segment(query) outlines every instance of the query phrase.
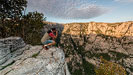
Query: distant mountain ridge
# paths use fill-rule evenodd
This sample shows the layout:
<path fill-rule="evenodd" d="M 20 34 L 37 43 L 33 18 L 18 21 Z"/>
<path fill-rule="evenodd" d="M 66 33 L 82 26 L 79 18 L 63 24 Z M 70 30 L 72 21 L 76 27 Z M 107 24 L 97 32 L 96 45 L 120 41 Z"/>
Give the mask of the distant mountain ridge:
<path fill-rule="evenodd" d="M 97 22 L 80 23 L 70 23 L 64 24 L 63 23 L 64 27 L 63 33 L 67 34 L 76 35 L 83 35 L 92 33 L 95 34 L 102 34 L 106 35 L 119 37 L 124 36 L 133 36 L 133 21 L 126 21 L 128 22 L 123 22 L 111 23 Z"/>

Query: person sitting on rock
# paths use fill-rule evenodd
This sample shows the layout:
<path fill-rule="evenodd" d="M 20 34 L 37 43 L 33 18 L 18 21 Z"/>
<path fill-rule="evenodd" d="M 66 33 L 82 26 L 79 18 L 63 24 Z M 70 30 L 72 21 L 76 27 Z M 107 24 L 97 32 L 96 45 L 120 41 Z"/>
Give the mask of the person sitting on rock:
<path fill-rule="evenodd" d="M 56 37 L 51 30 L 48 30 L 44 35 L 41 40 L 41 41 L 43 45 L 43 49 L 44 47 L 47 51 L 48 47 L 48 46 L 55 45 L 56 44 L 54 40 Z M 51 36 L 52 39 L 50 39 Z"/>

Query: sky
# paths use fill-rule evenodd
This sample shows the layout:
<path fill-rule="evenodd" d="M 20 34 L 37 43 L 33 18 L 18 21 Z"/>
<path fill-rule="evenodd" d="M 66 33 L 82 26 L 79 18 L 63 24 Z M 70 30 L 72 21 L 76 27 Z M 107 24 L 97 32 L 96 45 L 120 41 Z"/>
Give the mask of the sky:
<path fill-rule="evenodd" d="M 118 22 L 133 21 L 133 0 L 28 0 L 28 5 L 27 12 L 30 12 L 37 11 L 44 14 L 44 17 L 47 17 L 46 20 L 47 21 L 61 23 L 81 22 L 89 22 L 93 21 L 98 22 L 110 22 L 110 23 L 114 22 Z"/>

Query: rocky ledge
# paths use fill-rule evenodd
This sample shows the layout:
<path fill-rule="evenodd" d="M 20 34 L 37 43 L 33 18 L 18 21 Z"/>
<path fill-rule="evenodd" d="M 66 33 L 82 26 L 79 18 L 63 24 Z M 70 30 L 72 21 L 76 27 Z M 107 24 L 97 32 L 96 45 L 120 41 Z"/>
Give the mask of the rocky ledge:
<path fill-rule="evenodd" d="M 48 50 L 42 49 L 42 46 L 28 46 L 28 48 L 24 50 L 23 51 L 21 54 L 15 57 L 12 57 L 13 60 L 14 58 L 13 62 L 5 66 L 0 70 L 0 74 L 3 75 L 70 75 L 69 71 L 68 70 L 67 65 L 65 61 L 65 56 L 63 50 L 55 47 L 53 47 Z M 2 56 L 2 51 L 6 51 L 4 50 L 2 49 L 4 48 L 0 48 L 1 51 L 0 56 Z M 26 45 L 20 48 L 21 49 L 25 48 L 27 47 Z M 10 50 L 9 48 L 7 51 L 11 51 Z M 16 49 L 18 50 L 17 47 Z M 7 61 L 9 60 L 8 58 Z M 14 44 L 13 42 L 12 44 Z M 10 53 L 12 52 L 8 52 Z"/>

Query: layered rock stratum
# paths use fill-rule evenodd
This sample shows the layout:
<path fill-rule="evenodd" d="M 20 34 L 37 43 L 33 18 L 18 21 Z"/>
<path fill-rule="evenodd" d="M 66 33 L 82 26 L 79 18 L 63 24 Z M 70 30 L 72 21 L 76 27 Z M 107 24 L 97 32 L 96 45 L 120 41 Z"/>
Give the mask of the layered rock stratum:
<path fill-rule="evenodd" d="M 101 34 L 113 36 L 117 37 L 126 36 L 133 36 L 133 21 L 129 21 L 127 22 L 123 22 L 111 23 L 97 22 L 82 23 L 70 23 L 64 24 L 64 28 L 63 33 L 67 34 L 76 35 L 84 35 L 92 33 L 93 34 Z"/>
<path fill-rule="evenodd" d="M 23 38 L 17 37 L 10 37 L 8 38 L 0 39 L 0 69 L 2 69 L 9 64 L 13 63 L 15 60 L 14 58 L 22 54 L 24 50 L 28 49 L 28 45 L 26 45 L 22 39 Z"/>

